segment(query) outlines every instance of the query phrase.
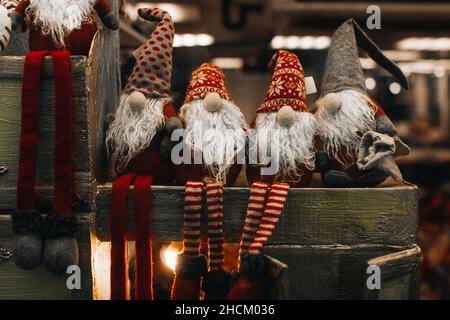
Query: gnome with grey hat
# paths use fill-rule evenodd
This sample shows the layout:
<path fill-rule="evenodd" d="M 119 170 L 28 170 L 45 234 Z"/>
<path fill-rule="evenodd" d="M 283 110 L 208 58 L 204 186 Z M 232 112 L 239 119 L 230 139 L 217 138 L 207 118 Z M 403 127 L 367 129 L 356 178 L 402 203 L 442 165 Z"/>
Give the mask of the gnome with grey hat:
<path fill-rule="evenodd" d="M 374 186 L 382 182 L 390 176 L 401 181 L 401 175 L 392 157 L 409 152 L 409 148 L 398 138 L 396 128 L 380 106 L 368 96 L 365 86 L 365 80 L 358 55 L 358 47 L 363 48 L 374 61 L 397 78 L 403 88 L 407 89 L 409 85 L 407 80 L 401 69 L 385 56 L 353 19 L 349 19 L 334 32 L 328 54 L 319 98 L 316 102 L 317 110 L 315 114 L 322 151 L 316 154 L 316 170 L 321 172 L 325 184 L 330 187 Z M 364 134 L 368 135 L 363 139 Z"/>

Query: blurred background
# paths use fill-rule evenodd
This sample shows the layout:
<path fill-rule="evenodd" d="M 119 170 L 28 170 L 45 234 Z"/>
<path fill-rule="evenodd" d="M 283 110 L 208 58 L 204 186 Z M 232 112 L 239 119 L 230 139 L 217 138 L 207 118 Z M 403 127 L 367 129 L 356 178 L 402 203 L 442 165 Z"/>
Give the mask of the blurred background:
<path fill-rule="evenodd" d="M 186 88 L 191 72 L 202 63 L 209 61 L 218 65 L 225 71 L 227 88 L 249 122 L 253 119 L 255 110 L 263 98 L 271 77 L 266 66 L 276 49 L 285 48 L 299 55 L 307 76 L 314 77 L 318 90 L 332 33 L 345 19 L 354 18 L 362 26 L 388 57 L 397 62 L 407 76 L 411 86 L 410 90 L 404 91 L 395 80 L 362 52 L 360 54 L 366 77 L 366 86 L 370 95 L 380 104 L 395 123 L 401 136 L 412 148 L 411 154 L 398 160 L 405 179 L 419 186 L 420 194 L 420 215 L 419 244 L 423 251 L 421 270 L 421 299 L 450 299 L 450 116 L 449 93 L 450 47 L 450 3 L 443 1 L 350 1 L 248 0 L 210 0 L 148 1 L 124 0 L 121 4 L 121 27 L 120 31 L 122 72 L 122 80 L 124 84 L 135 62 L 131 53 L 144 42 L 154 27 L 137 16 L 137 9 L 141 7 L 160 7 L 170 12 L 176 22 L 176 34 L 174 46 L 173 96 L 178 108 L 182 105 Z M 366 12 L 371 3 L 380 7 L 381 30 L 367 30 L 366 22 L 370 14 Z M 308 95 L 309 106 L 318 98 L 317 94 Z"/>

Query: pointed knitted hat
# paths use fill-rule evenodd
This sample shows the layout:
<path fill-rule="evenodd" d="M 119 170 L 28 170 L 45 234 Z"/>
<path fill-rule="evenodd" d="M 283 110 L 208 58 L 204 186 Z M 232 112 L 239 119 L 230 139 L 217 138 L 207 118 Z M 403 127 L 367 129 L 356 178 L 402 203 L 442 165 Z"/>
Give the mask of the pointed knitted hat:
<path fill-rule="evenodd" d="M 337 92 L 348 89 L 358 90 L 366 95 L 365 80 L 358 54 L 358 47 L 363 48 L 374 61 L 397 78 L 401 85 L 406 89 L 409 87 L 407 79 L 399 67 L 384 55 L 379 48 L 367 35 L 356 22 L 354 19 L 350 19 L 345 22 L 334 32 L 328 54 L 321 89 L 321 97 L 332 92 Z"/>
<path fill-rule="evenodd" d="M 223 71 L 217 66 L 213 64 L 208 63 L 204 63 L 193 72 L 188 86 L 184 103 L 185 104 L 197 99 L 204 99 L 207 94 L 215 92 L 219 94 L 221 98 L 226 100 L 233 101 L 232 100 L 225 86 L 224 80 L 225 78 Z"/>
<path fill-rule="evenodd" d="M 273 69 L 273 76 L 269 88 L 266 93 L 263 104 L 257 109 L 258 113 L 264 112 L 277 111 L 282 107 L 287 105 L 298 111 L 307 111 L 305 82 L 304 77 L 304 71 L 297 55 L 284 50 L 279 50 L 274 55 L 269 63 L 269 69 Z"/>
<path fill-rule="evenodd" d="M 143 19 L 150 21 L 159 21 L 149 40 L 143 45 L 138 57 L 133 71 L 128 80 L 125 92 L 129 93 L 136 90 L 144 94 L 147 98 L 170 97 L 172 68 L 173 42 L 175 30 L 172 18 L 166 11 L 157 8 L 153 9 L 147 9 L 141 8 L 138 12 Z"/>

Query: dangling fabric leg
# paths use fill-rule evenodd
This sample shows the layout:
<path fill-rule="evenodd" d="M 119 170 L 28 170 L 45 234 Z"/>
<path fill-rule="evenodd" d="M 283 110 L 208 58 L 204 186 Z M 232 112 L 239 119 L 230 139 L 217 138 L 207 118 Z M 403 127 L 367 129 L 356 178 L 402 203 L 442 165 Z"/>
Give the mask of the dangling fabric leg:
<path fill-rule="evenodd" d="M 288 194 L 289 189 L 289 185 L 282 183 L 273 183 L 271 189 L 267 202 L 254 238 L 247 250 L 249 251 L 244 251 L 240 259 L 240 276 L 230 291 L 228 298 L 234 300 L 242 299 L 243 300 L 255 300 L 264 298 L 263 272 L 264 268 L 264 258 L 261 251 L 262 247 L 272 234 L 278 222 Z"/>
<path fill-rule="evenodd" d="M 205 293 L 205 300 L 214 300 L 225 299 L 229 289 L 231 280 L 230 275 L 224 271 L 223 267 L 224 261 L 224 252 L 223 245 L 224 241 L 223 237 L 223 185 L 216 183 L 207 183 L 206 188 L 206 197 L 208 220 L 208 252 L 209 272 L 205 277 L 203 283 L 203 290 Z"/>
<path fill-rule="evenodd" d="M 200 297 L 200 292 L 201 280 L 206 271 L 206 260 L 204 256 L 200 254 L 200 234 L 202 199 L 202 194 L 203 182 L 194 182 L 188 181 L 186 185 L 185 198 L 184 229 L 183 239 L 184 248 L 183 253 L 177 256 L 177 260 L 175 276 L 172 288 L 171 297 L 172 300 L 198 300 Z"/>
<path fill-rule="evenodd" d="M 46 242 L 44 250 L 44 260 L 47 267 L 52 273 L 64 273 L 69 265 L 74 265 L 78 264 L 78 246 L 76 238 L 76 217 L 72 213 L 72 167 L 73 145 L 73 125 L 74 127 L 72 96 L 72 79 L 70 55 L 70 51 L 52 51 L 55 88 L 55 124 L 54 147 L 54 191 L 53 212 L 46 217 Z"/>
<path fill-rule="evenodd" d="M 135 288 L 135 300 L 153 300 L 153 270 L 151 232 L 151 193 L 152 177 L 148 176 L 138 176 L 135 180 L 134 184 L 135 206 L 135 245 L 136 265 Z"/>
<path fill-rule="evenodd" d="M 127 227 L 126 218 L 127 202 L 129 186 L 131 185 L 136 175 L 133 173 L 129 173 L 118 178 L 113 182 L 111 198 L 111 223 L 111 271 L 110 275 L 111 295 L 111 300 L 127 300 L 127 295 L 126 274 L 127 270 L 126 265 L 126 233 Z"/>
<path fill-rule="evenodd" d="M 21 126 L 19 153 L 19 165 L 17 181 L 16 209 L 11 212 L 12 228 L 15 234 L 14 249 L 14 259 L 17 266 L 23 269 L 34 269 L 42 262 L 42 243 L 43 223 L 41 215 L 35 208 L 35 193 L 37 158 L 37 151 L 39 124 L 39 115 L 41 74 L 44 57 L 50 53 L 47 51 L 29 52 L 25 59 L 22 87 L 22 103 Z"/>

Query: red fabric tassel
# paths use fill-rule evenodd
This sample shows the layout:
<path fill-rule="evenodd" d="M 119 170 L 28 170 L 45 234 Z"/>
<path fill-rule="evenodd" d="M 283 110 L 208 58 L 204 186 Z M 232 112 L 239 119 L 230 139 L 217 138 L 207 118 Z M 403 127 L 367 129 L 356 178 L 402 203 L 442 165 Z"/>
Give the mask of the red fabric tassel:
<path fill-rule="evenodd" d="M 40 84 L 42 67 L 45 56 L 49 54 L 49 51 L 28 52 L 25 60 L 22 87 L 22 105 L 19 166 L 17 182 L 17 193 L 16 200 L 18 210 L 30 210 L 35 208 L 35 190 L 38 136 L 39 124 Z"/>
<path fill-rule="evenodd" d="M 55 88 L 55 115 L 54 164 L 54 201 L 53 208 L 55 214 L 71 215 L 72 199 L 72 165 L 73 143 L 73 116 L 72 93 L 72 83 L 70 51 L 52 51 Z"/>
<path fill-rule="evenodd" d="M 112 187 L 111 204 L 111 272 L 110 276 L 111 292 L 111 300 L 125 300 L 127 297 L 126 282 L 126 237 L 126 230 L 127 226 L 126 221 L 126 216 L 128 189 L 136 175 L 137 174 L 131 173 L 122 176 L 115 180 Z"/>
<path fill-rule="evenodd" d="M 151 193 L 152 177 L 148 176 L 138 176 L 134 182 L 135 206 L 135 242 L 136 266 L 135 289 L 135 300 L 153 300 L 153 290 L 152 283 L 153 267 L 151 241 L 151 221 L 150 217 L 151 211 Z"/>

